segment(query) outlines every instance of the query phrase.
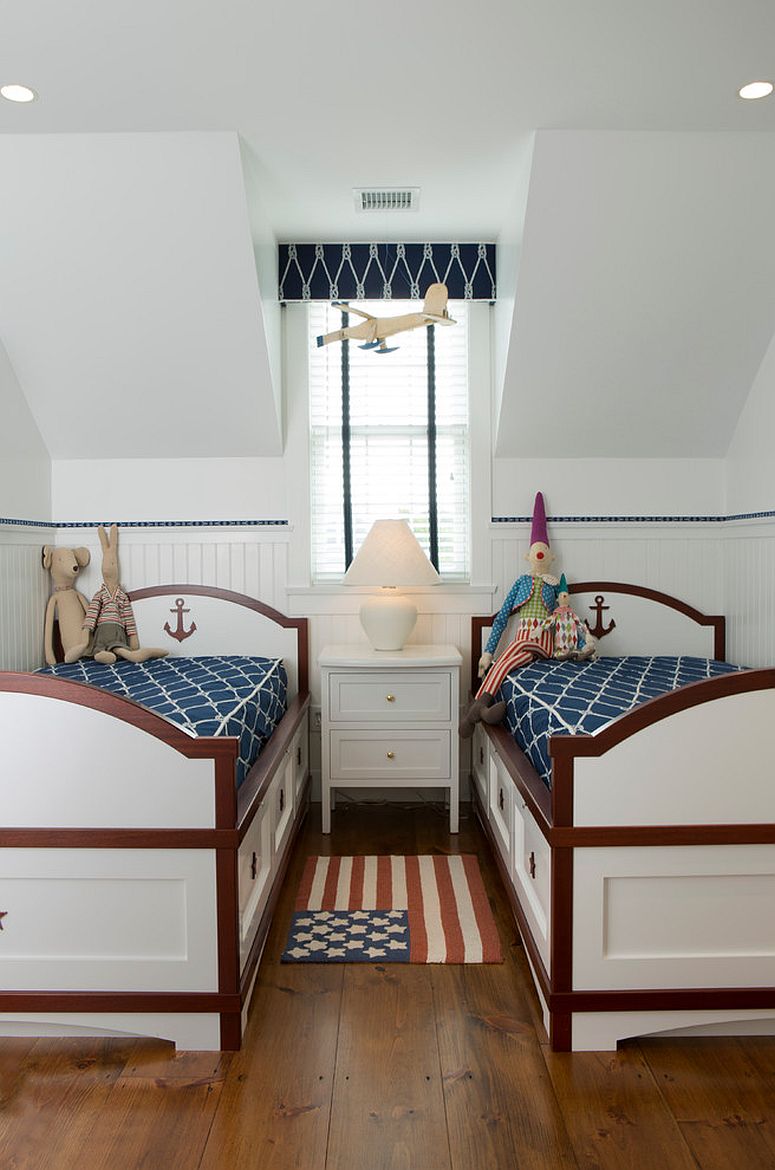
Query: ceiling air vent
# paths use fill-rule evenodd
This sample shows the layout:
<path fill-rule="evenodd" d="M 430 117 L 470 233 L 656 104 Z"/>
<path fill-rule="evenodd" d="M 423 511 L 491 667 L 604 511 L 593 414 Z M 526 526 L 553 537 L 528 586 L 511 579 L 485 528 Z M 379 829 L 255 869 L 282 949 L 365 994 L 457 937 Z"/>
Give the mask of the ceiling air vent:
<path fill-rule="evenodd" d="M 420 188 L 389 188 L 375 189 L 357 188 L 353 189 L 356 211 L 361 212 L 418 211 Z"/>

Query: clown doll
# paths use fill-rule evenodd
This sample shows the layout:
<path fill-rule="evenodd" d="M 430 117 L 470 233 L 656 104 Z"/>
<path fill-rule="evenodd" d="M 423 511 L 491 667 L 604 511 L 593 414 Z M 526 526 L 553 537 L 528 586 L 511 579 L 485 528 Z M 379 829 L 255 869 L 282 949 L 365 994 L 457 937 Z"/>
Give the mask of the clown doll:
<path fill-rule="evenodd" d="M 479 662 L 479 677 L 483 679 L 473 703 L 461 723 L 460 733 L 463 738 L 471 737 L 476 722 L 480 719 L 493 724 L 500 722 L 505 714 L 505 702 L 493 702 L 503 680 L 511 670 L 537 658 L 550 658 L 555 650 L 550 618 L 556 608 L 558 579 L 548 572 L 555 558 L 549 547 L 543 496 L 539 491 L 535 498 L 532 521 L 530 546 L 526 557 L 531 571 L 519 577 L 512 586 L 494 622 L 490 636 Z M 514 612 L 520 615 L 514 640 L 493 664 L 493 656 L 510 617 Z"/>
<path fill-rule="evenodd" d="M 565 575 L 561 575 L 558 590 L 557 605 L 548 623 L 553 632 L 553 658 L 560 660 L 574 659 L 580 661 L 593 657 L 596 652 L 597 641 L 591 634 L 587 626 L 579 619 L 569 603 L 569 592 Z"/>

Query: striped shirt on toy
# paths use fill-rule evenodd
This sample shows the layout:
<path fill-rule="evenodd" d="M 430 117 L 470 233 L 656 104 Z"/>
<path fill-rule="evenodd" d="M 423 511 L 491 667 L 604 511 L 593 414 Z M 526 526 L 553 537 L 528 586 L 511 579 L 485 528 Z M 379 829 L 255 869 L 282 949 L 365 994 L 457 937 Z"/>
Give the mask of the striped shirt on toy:
<path fill-rule="evenodd" d="M 93 632 L 96 627 L 108 622 L 117 624 L 124 627 L 128 638 L 136 636 L 137 630 L 129 597 L 120 585 L 112 595 L 104 583 L 101 588 L 94 596 L 89 604 L 84 619 L 83 626 Z"/>

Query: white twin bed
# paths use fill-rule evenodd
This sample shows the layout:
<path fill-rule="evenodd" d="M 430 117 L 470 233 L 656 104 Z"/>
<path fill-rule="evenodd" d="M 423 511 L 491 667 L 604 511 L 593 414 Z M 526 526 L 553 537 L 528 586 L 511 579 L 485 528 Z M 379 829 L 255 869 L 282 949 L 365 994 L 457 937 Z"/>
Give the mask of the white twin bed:
<path fill-rule="evenodd" d="M 584 700 L 562 726 L 543 709 L 533 723 L 546 722 L 549 775 L 544 775 L 531 731 L 520 748 L 508 727 L 477 725 L 473 746 L 473 787 L 480 817 L 494 849 L 526 949 L 552 1046 L 559 1050 L 610 1049 L 627 1036 L 686 1030 L 775 1032 L 775 768 L 771 749 L 775 716 L 775 669 L 720 673 L 640 703 L 588 732 L 569 730 L 590 705 Z M 575 611 L 603 632 L 601 655 L 685 655 L 724 660 L 724 618 L 704 615 L 670 596 L 628 584 L 582 583 L 572 588 Z M 472 622 L 472 661 L 476 664 L 494 616 Z M 526 709 L 544 700 L 521 697 L 514 704 Z M 562 666 L 547 662 L 545 672 Z"/>
<path fill-rule="evenodd" d="M 0 674 L 0 1034 L 155 1034 L 190 1049 L 239 1048 L 250 995 L 293 838 L 308 805 L 308 640 L 306 619 L 290 619 L 250 598 L 202 586 L 176 585 L 137 591 L 132 596 L 142 644 L 167 644 L 179 655 L 253 655 L 282 659 L 287 676 L 286 711 L 237 788 L 239 741 L 234 735 L 197 735 L 124 697 L 47 674 Z M 542 777 L 505 727 L 477 727 L 473 744 L 473 793 L 498 861 L 523 938 L 553 1048 L 607 1049 L 626 1036 L 697 1028 L 738 1032 L 775 1030 L 775 773 L 770 746 L 775 719 L 775 669 L 719 674 L 642 703 L 591 732 L 549 735 L 550 776 Z M 685 654 L 724 659 L 723 618 L 708 617 L 666 595 L 615 583 L 584 583 L 572 588 L 576 612 L 611 629 L 600 645 L 604 655 Z M 476 663 L 492 618 L 474 618 L 471 659 Z"/>
<path fill-rule="evenodd" d="M 254 763 L 241 758 L 241 741 L 228 720 L 215 721 L 212 734 L 197 735 L 190 719 L 174 722 L 125 697 L 49 674 L 0 673 L 0 1034 L 155 1034 L 188 1049 L 238 1049 L 249 999 L 291 844 L 308 805 L 308 636 L 306 619 L 291 619 L 251 598 L 203 586 L 173 585 L 137 591 L 131 595 L 141 644 L 163 644 L 177 656 L 259 656 L 272 661 L 264 673 L 287 679 L 279 720 Z"/>

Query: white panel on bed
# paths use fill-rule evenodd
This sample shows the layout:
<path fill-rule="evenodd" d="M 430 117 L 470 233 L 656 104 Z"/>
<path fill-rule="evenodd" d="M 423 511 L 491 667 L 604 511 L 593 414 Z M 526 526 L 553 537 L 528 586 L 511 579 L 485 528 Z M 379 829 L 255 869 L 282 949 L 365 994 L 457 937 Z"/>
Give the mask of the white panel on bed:
<path fill-rule="evenodd" d="M 141 645 L 162 647 L 169 650 L 171 656 L 182 657 L 231 654 L 283 658 L 288 672 L 290 698 L 298 691 L 297 652 L 297 630 L 283 628 L 256 611 L 220 598 L 191 594 L 178 596 L 170 595 L 145 598 L 132 602 Z M 187 636 L 181 642 L 171 636 L 179 627 Z"/>
<path fill-rule="evenodd" d="M 773 1035 L 775 1031 L 775 1020 L 772 1009 L 746 1010 L 729 1008 L 725 1010 L 621 1012 L 574 1012 L 572 1018 L 572 1051 L 615 1051 L 618 1040 L 634 1037 L 656 1036 L 749 1035 Z"/>
<path fill-rule="evenodd" d="M 570 599 L 575 612 L 594 629 L 597 618 L 596 598 L 602 596 L 604 605 L 609 607 L 600 614 L 604 628 L 615 622 L 615 628 L 599 640 L 599 653 L 603 656 L 643 655 L 689 655 L 712 658 L 714 647 L 714 627 L 701 626 L 680 612 L 645 598 L 611 591 L 573 594 Z"/>
<path fill-rule="evenodd" d="M 775 689 L 726 696 L 682 711 L 646 727 L 597 758 L 576 758 L 574 768 L 574 822 L 577 826 L 754 823 L 775 823 L 775 774 L 766 745 L 775 721 Z"/>
<path fill-rule="evenodd" d="M 156 737 L 97 710 L 43 696 L 8 692 L 0 705 L 0 741 L 3 745 L 3 765 L 0 777 L 0 823 L 9 827 L 205 828 L 215 826 L 214 762 L 207 759 L 189 759 Z M 55 747 L 41 778 L 40 753 L 42 743 Z M 40 744 L 36 742 L 35 728 L 42 730 Z"/>
<path fill-rule="evenodd" d="M 93 1037 L 152 1036 L 171 1041 L 182 1051 L 220 1051 L 220 1014 L 214 1013 L 61 1013 L 0 1013 L 0 1036 L 60 1037 Z"/>
<path fill-rule="evenodd" d="M 769 845 L 580 848 L 574 851 L 574 930 L 573 989 L 618 989 L 679 987 L 772 986 L 775 981 L 775 846 Z"/>
<path fill-rule="evenodd" d="M 0 884 L 3 890 L 3 939 L 0 984 L 4 989 L 47 990 L 217 991 L 217 954 L 215 850 L 13 848 L 0 850 Z"/>

